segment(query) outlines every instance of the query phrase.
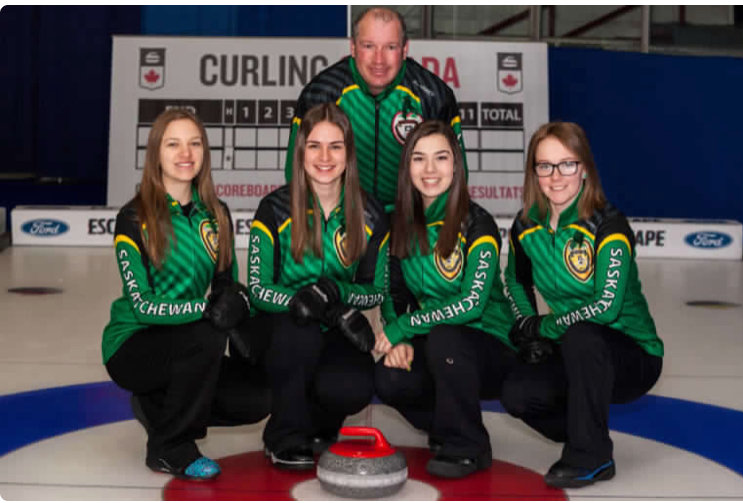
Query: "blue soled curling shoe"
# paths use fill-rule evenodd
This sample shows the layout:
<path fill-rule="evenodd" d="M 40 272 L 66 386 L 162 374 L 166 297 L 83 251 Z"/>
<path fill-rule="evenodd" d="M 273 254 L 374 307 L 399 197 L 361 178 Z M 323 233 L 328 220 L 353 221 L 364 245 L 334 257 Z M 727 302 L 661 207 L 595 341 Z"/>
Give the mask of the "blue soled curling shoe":
<path fill-rule="evenodd" d="M 555 462 L 544 477 L 544 480 L 547 485 L 560 488 L 577 488 L 590 485 L 598 481 L 609 480 L 615 476 L 616 470 L 614 461 L 610 460 L 593 469 L 589 469 L 572 466 L 561 460 Z"/>
<path fill-rule="evenodd" d="M 146 464 L 151 470 L 171 474 L 177 478 L 185 480 L 196 481 L 204 481 L 216 478 L 221 472 L 219 465 L 211 459 L 202 456 L 183 469 L 179 469 L 174 467 L 162 458 L 147 458 Z"/>
<path fill-rule="evenodd" d="M 216 477 L 222 472 L 219 466 L 216 462 L 209 458 L 201 457 L 189 465 L 184 471 L 184 475 L 191 480 L 208 480 Z"/>

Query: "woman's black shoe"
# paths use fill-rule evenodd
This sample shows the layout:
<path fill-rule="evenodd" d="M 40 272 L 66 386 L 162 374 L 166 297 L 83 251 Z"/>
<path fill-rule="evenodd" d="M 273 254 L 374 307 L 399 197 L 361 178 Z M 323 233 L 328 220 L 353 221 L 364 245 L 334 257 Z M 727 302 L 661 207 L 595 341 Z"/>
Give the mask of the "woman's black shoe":
<path fill-rule="evenodd" d="M 426 469 L 430 474 L 445 478 L 462 478 L 478 470 L 486 469 L 492 465 L 492 455 L 491 451 L 487 451 L 476 458 L 463 458 L 438 454 L 428 462 Z"/>
<path fill-rule="evenodd" d="M 277 452 L 273 452 L 267 449 L 265 451 L 266 456 L 270 458 L 272 464 L 278 468 L 296 470 L 310 470 L 314 468 L 314 457 L 311 449 L 304 447 L 292 448 Z"/>
<path fill-rule="evenodd" d="M 613 459 L 593 469 L 589 469 L 571 466 L 561 460 L 555 462 L 544 477 L 545 483 L 553 487 L 566 488 L 578 488 L 590 485 L 597 481 L 608 480 L 614 477 L 616 472 L 615 465 Z"/>

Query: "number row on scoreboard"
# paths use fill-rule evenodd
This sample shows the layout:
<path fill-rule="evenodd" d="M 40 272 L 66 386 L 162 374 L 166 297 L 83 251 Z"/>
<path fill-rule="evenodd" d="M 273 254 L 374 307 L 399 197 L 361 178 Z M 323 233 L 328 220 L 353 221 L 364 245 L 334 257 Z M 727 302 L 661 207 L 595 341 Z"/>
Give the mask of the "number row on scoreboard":
<path fill-rule="evenodd" d="M 296 100 L 237 100 L 235 101 L 225 100 L 224 121 L 227 124 L 262 124 L 269 125 L 274 124 L 291 125 L 295 112 L 296 106 Z"/>

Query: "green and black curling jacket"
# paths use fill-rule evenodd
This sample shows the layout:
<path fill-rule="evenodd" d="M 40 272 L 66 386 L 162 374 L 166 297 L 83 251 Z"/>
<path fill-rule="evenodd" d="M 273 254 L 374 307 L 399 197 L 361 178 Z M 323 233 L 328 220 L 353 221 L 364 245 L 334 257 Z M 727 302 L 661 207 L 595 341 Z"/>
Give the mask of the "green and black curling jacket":
<path fill-rule="evenodd" d="M 507 293 L 516 318 L 536 314 L 534 287 L 540 292 L 551 311 L 541 322 L 540 333 L 544 336 L 558 341 L 570 325 L 582 321 L 587 321 L 611 327 L 628 335 L 649 354 L 662 357 L 664 350 L 663 343 L 659 338 L 645 298 L 642 293 L 635 256 L 635 239 L 626 217 L 611 204 L 597 211 L 587 220 L 579 220 L 577 209 L 578 198 L 560 214 L 556 232 L 549 227 L 550 214 L 541 219 L 537 204 L 528 211 L 529 222 L 525 223 L 521 220 L 522 210 L 516 218 L 511 229 L 509 255 L 505 276 Z"/>
<path fill-rule="evenodd" d="M 470 201 L 469 212 L 463 223 L 458 243 L 450 257 L 443 259 L 434 251 L 443 222 L 448 192 L 438 197 L 425 211 L 428 236 L 429 254 L 423 256 L 415 238 L 414 253 L 400 260 L 395 257 L 391 258 L 391 295 L 383 302 L 382 313 L 386 324 L 384 330 L 388 339 L 393 345 L 420 334 L 426 334 L 438 324 L 463 325 L 481 330 L 494 336 L 511 348 L 507 335 L 514 321 L 513 315 L 504 294 L 500 274 L 499 254 L 501 246 L 501 237 L 496 223 L 491 215 L 479 205 Z M 399 314 L 394 305 L 406 288 L 418 305 L 412 312 Z M 402 274 L 397 271 L 398 266 Z"/>
<path fill-rule="evenodd" d="M 437 119 L 451 125 L 460 142 L 466 167 L 466 159 L 462 138 L 460 113 L 453 92 L 443 81 L 410 58 L 405 60 L 400 71 L 390 85 L 382 92 L 375 96 L 369 93 L 367 85 L 358 72 L 354 58 L 346 57 L 317 75 L 303 90 L 298 100 L 292 126 L 285 167 L 286 181 L 291 180 L 294 145 L 297 132 L 305 113 L 316 104 L 335 102 L 349 117 L 354 134 L 361 185 L 368 193 L 374 195 L 383 205 L 392 205 L 395 201 L 398 172 L 403 146 L 408 133 L 416 124 L 424 120 Z"/>
<path fill-rule="evenodd" d="M 116 222 L 114 244 L 117 261 L 123 284 L 122 296 L 115 300 L 111 307 L 110 320 L 103 332 L 102 350 L 104 364 L 133 333 L 152 325 L 176 325 L 201 320 L 206 303 L 204 297 L 216 272 L 218 257 L 218 229 L 215 220 L 200 199 L 197 192 L 193 189 L 191 210 L 186 216 L 178 202 L 167 195 L 170 215 L 175 241 L 169 238 L 170 248 L 159 270 L 150 261 L 140 233 L 143 224 L 139 221 L 134 205 L 130 201 L 118 213 Z M 233 247 L 232 276 L 236 280 L 238 272 Z"/>
<path fill-rule="evenodd" d="M 382 303 L 388 280 L 388 245 L 389 237 L 387 217 L 379 203 L 367 194 L 364 214 L 365 220 L 366 252 L 352 264 L 344 257 L 346 228 L 342 194 L 338 205 L 330 213 L 327 219 L 322 215 L 322 242 L 323 256 L 319 257 L 307 250 L 303 257 L 303 263 L 297 263 L 291 253 L 291 207 L 289 186 L 283 186 L 263 198 L 260 203 L 251 226 L 248 251 L 248 286 L 251 306 L 261 311 L 274 313 L 288 311 L 288 304 L 292 296 L 302 287 L 315 282 L 321 277 L 332 279 L 338 286 L 344 303 L 362 310 L 372 308 Z M 307 209 L 310 230 L 314 223 L 312 209 Z"/>

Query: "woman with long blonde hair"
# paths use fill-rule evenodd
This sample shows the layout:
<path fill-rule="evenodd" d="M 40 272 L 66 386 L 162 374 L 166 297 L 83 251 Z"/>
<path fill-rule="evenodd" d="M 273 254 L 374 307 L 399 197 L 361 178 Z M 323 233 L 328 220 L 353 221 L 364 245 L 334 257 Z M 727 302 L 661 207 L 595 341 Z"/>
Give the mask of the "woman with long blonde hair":
<path fill-rule="evenodd" d="M 212 180 L 207 134 L 199 118 L 184 109 L 171 109 L 159 115 L 149 133 L 145 164 L 139 193 L 118 213 L 115 230 L 115 251 L 123 286 L 122 296 L 113 302 L 110 321 L 103 331 L 103 361 L 110 376 L 119 386 L 132 392 L 132 405 L 136 416 L 145 427 L 148 435 L 146 464 L 150 469 L 190 480 L 204 480 L 216 477 L 221 472 L 218 464 L 200 453 L 194 441 L 204 436 L 208 425 L 229 425 L 257 422 L 268 414 L 269 396 L 255 369 L 224 355 L 229 331 L 249 332 L 249 304 L 245 287 L 236 282 L 238 272 L 234 252 L 234 237 L 228 208 L 217 199 Z M 210 287 L 211 293 L 208 300 L 204 296 Z"/>

